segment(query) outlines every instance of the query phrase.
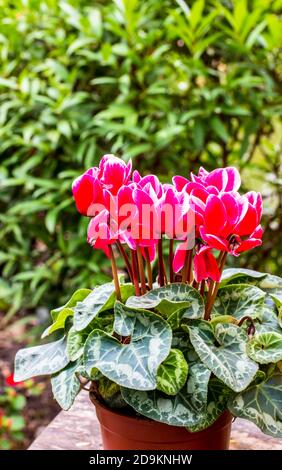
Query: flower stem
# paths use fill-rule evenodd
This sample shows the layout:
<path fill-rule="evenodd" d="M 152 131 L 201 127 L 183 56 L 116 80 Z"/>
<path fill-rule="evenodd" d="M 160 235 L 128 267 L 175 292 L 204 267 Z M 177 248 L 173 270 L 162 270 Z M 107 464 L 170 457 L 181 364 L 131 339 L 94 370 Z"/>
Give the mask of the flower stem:
<path fill-rule="evenodd" d="M 207 299 L 205 315 L 205 320 L 209 320 L 210 318 L 210 314 L 216 298 L 217 293 L 219 288 L 220 282 L 217 282 L 211 281 L 211 283 Z M 218 258 L 218 263 L 220 274 L 222 273 L 224 265 L 226 260 L 227 254 L 227 252 L 221 252 Z"/>
<path fill-rule="evenodd" d="M 203 298 L 204 298 L 205 292 L 205 287 L 206 283 L 205 280 L 202 280 L 200 286 L 200 293 Z"/>
<path fill-rule="evenodd" d="M 138 268 L 136 252 L 135 250 L 131 250 L 132 267 L 133 275 L 133 283 L 135 288 L 135 292 L 136 296 L 140 296 L 139 278 L 138 273 Z"/>
<path fill-rule="evenodd" d="M 171 239 L 169 241 L 169 267 L 170 279 L 170 283 L 173 283 L 174 281 L 173 263 L 174 251 L 174 241 L 175 240 Z"/>
<path fill-rule="evenodd" d="M 192 254 L 193 250 L 191 249 L 186 251 L 184 265 L 182 272 L 182 282 L 187 282 L 190 284 L 192 281 Z"/>
<path fill-rule="evenodd" d="M 117 268 L 114 254 L 112 246 L 109 244 L 108 246 L 109 248 L 111 263 L 113 277 L 115 289 L 117 300 L 121 301 L 121 295 L 119 283 Z"/>
<path fill-rule="evenodd" d="M 152 269 L 150 260 L 149 251 L 148 247 L 145 247 L 145 253 L 146 261 L 147 273 L 149 289 L 151 290 L 152 288 L 153 283 L 152 274 Z"/>
<path fill-rule="evenodd" d="M 118 240 L 116 243 L 123 258 L 125 262 L 130 279 L 133 284 L 133 274 L 129 259 L 127 254 L 122 245 L 120 241 Z"/>
<path fill-rule="evenodd" d="M 141 288 L 142 294 L 145 294 L 146 292 L 146 281 L 144 268 L 143 259 L 140 247 L 138 247 L 137 250 L 137 255 L 139 270 L 140 277 L 141 283 Z"/>
<path fill-rule="evenodd" d="M 162 239 L 161 237 L 158 241 L 158 261 L 159 279 L 159 284 L 160 286 L 164 286 L 164 269 L 163 256 L 162 243 Z"/>

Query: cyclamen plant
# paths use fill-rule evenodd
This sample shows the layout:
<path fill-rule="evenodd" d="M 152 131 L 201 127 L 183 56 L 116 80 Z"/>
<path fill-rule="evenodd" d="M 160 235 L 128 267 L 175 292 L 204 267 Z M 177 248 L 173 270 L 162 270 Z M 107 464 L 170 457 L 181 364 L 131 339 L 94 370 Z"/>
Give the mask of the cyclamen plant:
<path fill-rule="evenodd" d="M 260 223 L 262 212 L 262 195 L 253 191 L 243 195 L 238 192 L 241 182 L 239 173 L 234 167 L 221 168 L 208 172 L 202 168 L 189 179 L 175 175 L 171 184 L 161 184 L 155 175 L 142 176 L 117 157 L 107 154 L 102 159 L 98 168 L 91 168 L 73 182 L 73 193 L 78 212 L 90 218 L 87 241 L 96 249 L 102 249 L 111 260 L 113 281 L 91 289 L 84 288 L 75 292 L 64 306 L 51 311 L 52 323 L 44 332 L 43 337 L 60 332 L 60 339 L 43 345 L 20 350 L 15 359 L 15 380 L 25 380 L 32 376 L 50 374 L 54 396 L 63 409 L 71 406 L 85 379 L 91 382 L 91 391 L 97 399 L 112 408 L 119 408 L 171 425 L 186 427 L 191 433 L 209 427 L 227 408 L 233 415 L 253 421 L 265 434 L 282 438 L 282 278 L 246 269 L 223 269 L 227 255 L 238 256 L 245 251 L 261 245 L 263 232 Z M 118 273 L 116 256 L 123 258 L 128 280 Z"/>

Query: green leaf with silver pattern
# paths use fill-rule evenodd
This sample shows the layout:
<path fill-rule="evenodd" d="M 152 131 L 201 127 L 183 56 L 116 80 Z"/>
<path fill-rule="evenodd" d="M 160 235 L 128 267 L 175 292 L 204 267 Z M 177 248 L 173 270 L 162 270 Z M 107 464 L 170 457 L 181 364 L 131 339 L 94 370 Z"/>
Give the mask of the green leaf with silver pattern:
<path fill-rule="evenodd" d="M 210 378 L 211 372 L 204 366 L 195 352 L 190 346 L 186 356 L 189 367 L 187 382 L 181 390 L 174 396 L 169 396 L 164 394 L 157 390 L 147 392 L 143 391 L 131 390 L 127 388 L 122 388 L 122 395 L 125 401 L 139 413 L 151 419 L 171 425 L 178 426 L 197 426 L 205 419 L 206 413 L 208 389 L 208 383 Z"/>
<path fill-rule="evenodd" d="M 216 378 L 212 378 L 209 382 L 208 387 L 208 393 L 207 404 L 204 415 L 202 420 L 193 425 L 187 426 L 188 432 L 198 432 L 203 430 L 207 428 L 213 424 L 227 408 L 227 405 L 229 397 L 235 394 L 229 389 L 220 381 Z"/>
<path fill-rule="evenodd" d="M 259 280 L 261 280 L 267 276 L 267 274 L 265 273 L 261 273 L 257 271 L 248 269 L 240 268 L 228 268 L 223 270 L 221 277 L 220 286 L 224 286 L 224 285 L 232 283 L 232 284 L 243 283 L 248 284 L 248 283 L 252 284 Z"/>
<path fill-rule="evenodd" d="M 79 363 L 78 361 L 70 363 L 65 369 L 52 376 L 51 380 L 52 390 L 54 397 L 61 407 L 62 409 L 67 410 L 71 407 L 76 397 L 80 390 L 80 382 L 76 375 L 77 370 Z"/>
<path fill-rule="evenodd" d="M 65 367 L 70 362 L 66 353 L 66 342 L 65 337 L 57 341 L 43 345 L 20 349 L 17 353 L 15 359 L 15 381 L 23 381 L 35 376 L 44 375 L 49 375 L 57 372 Z"/>
<path fill-rule="evenodd" d="M 83 289 L 79 289 L 72 294 L 71 298 L 67 301 L 65 305 L 52 310 L 50 312 L 54 323 L 58 318 L 59 314 L 65 309 L 70 309 L 74 307 L 79 302 L 84 300 L 92 291 L 89 289 L 81 288 Z"/>
<path fill-rule="evenodd" d="M 172 334 L 170 327 L 164 319 L 154 313 L 143 310 L 130 309 L 117 301 L 115 308 L 115 330 L 117 334 L 124 336 L 130 336 L 130 342 L 127 344 L 123 344 L 113 337 L 100 330 L 94 330 L 90 335 L 85 343 L 84 356 L 84 362 L 87 372 L 90 373 L 93 367 L 99 369 L 106 377 L 120 385 L 138 390 L 151 390 L 157 387 L 157 371 L 160 365 L 167 357 L 171 348 Z"/>
<path fill-rule="evenodd" d="M 191 342 L 200 358 L 207 368 L 209 368 L 214 374 L 217 377 L 231 389 L 238 392 L 246 388 L 250 383 L 254 377 L 258 369 L 258 365 L 249 358 L 246 353 L 246 344 L 248 340 L 247 334 L 237 326 L 232 324 L 217 324 L 214 331 L 209 322 L 203 321 L 196 321 L 193 326 L 183 326 L 189 333 Z M 217 340 L 219 346 L 214 345 Z"/>
<path fill-rule="evenodd" d="M 229 400 L 228 406 L 230 411 L 234 416 L 248 420 L 256 424 L 264 433 L 277 438 L 282 438 L 282 374 L 275 374 L 259 384 L 251 386 L 237 395 Z"/>
<path fill-rule="evenodd" d="M 221 315 L 231 315 L 238 319 L 240 319 L 245 316 L 249 316 L 253 318 L 259 318 L 262 314 L 266 294 L 262 290 L 257 287 L 244 284 L 231 284 L 219 289 L 212 311 L 212 316 Z"/>
<path fill-rule="evenodd" d="M 126 303 L 128 307 L 140 309 L 155 309 L 160 313 L 168 317 L 178 310 L 182 310 L 182 318 L 197 319 L 202 318 L 204 314 L 204 305 L 202 297 L 198 291 L 190 286 L 182 283 L 175 283 L 170 285 L 154 289 L 151 291 L 139 297 L 133 296 L 128 299 Z"/>
<path fill-rule="evenodd" d="M 265 364 L 274 363 L 278 362 L 282 360 L 282 334 L 274 332 L 268 332 L 257 334 L 247 343 L 246 350 L 249 357 L 260 364 Z"/>
<path fill-rule="evenodd" d="M 172 348 L 168 356 L 162 363 L 159 367 L 157 374 L 157 389 L 169 395 L 175 395 L 179 392 L 186 382 L 188 373 L 188 365 L 183 354 L 180 350 Z"/>
<path fill-rule="evenodd" d="M 114 285 L 113 283 L 107 283 L 97 287 L 88 295 L 84 301 L 77 303 L 74 309 L 74 327 L 76 331 L 81 331 L 85 329 L 93 320 L 98 314 L 107 310 L 113 307 L 116 300 L 116 295 Z M 128 297 L 132 295 L 134 291 L 134 287 L 130 284 L 122 284 L 120 288 L 122 299 L 125 301 Z"/>

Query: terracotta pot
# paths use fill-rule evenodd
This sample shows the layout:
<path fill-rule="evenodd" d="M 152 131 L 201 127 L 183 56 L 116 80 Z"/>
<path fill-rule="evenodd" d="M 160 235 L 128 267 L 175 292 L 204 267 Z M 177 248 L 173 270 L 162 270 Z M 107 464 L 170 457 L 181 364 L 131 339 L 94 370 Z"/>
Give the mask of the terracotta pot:
<path fill-rule="evenodd" d="M 185 428 L 172 426 L 154 421 L 149 419 L 130 416 L 122 414 L 121 412 L 113 411 L 91 397 L 91 401 L 95 404 L 98 419 L 100 423 L 103 444 L 104 450 L 228 450 L 229 446 L 232 416 L 229 412 L 224 412 L 218 420 L 208 428 L 200 432 L 194 433 L 188 432 Z"/>

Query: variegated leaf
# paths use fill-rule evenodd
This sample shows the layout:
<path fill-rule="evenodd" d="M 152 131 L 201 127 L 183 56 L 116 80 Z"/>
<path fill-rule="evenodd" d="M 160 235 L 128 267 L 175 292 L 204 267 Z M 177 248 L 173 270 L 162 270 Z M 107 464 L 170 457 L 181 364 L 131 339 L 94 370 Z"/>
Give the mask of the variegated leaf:
<path fill-rule="evenodd" d="M 92 291 L 89 289 L 82 288 L 74 292 L 74 293 L 64 306 L 51 310 L 51 315 L 54 323 L 58 318 L 58 316 L 64 309 L 69 308 L 74 308 L 78 301 L 83 301 Z"/>
<path fill-rule="evenodd" d="M 232 284 L 243 283 L 251 284 L 259 280 L 264 278 L 268 275 L 265 273 L 260 273 L 260 272 L 248 269 L 238 268 L 227 268 L 222 271 L 220 286 L 224 286 L 224 285 L 232 283 Z"/>
<path fill-rule="evenodd" d="M 157 315 L 151 312 L 134 310 L 128 309 L 118 302 L 115 313 L 116 320 L 115 323 L 115 329 L 117 333 L 123 336 L 130 336 L 130 340 L 129 344 L 123 344 L 113 337 L 100 330 L 95 330 L 91 333 L 86 342 L 84 352 L 84 361 L 87 372 L 89 373 L 93 367 L 98 368 L 106 377 L 120 385 L 139 390 L 153 390 L 156 386 L 156 378 L 158 367 L 168 355 L 171 347 L 172 333 L 170 328 L 166 321 Z"/>
<path fill-rule="evenodd" d="M 75 327 L 71 327 L 68 333 L 67 338 L 67 354 L 70 360 L 73 361 L 77 360 L 77 359 L 83 355 L 83 353 L 84 345 L 88 335 L 83 332 L 78 332 L 73 328 Z"/>
<path fill-rule="evenodd" d="M 250 421 L 256 424 L 264 433 L 277 438 L 282 438 L 282 374 L 275 374 L 267 379 L 267 380 L 256 385 L 251 386 L 237 395 L 229 400 L 228 407 L 233 415 Z"/>
<path fill-rule="evenodd" d="M 175 283 L 170 285 L 154 289 L 144 295 L 139 297 L 133 296 L 128 299 L 126 303 L 127 306 L 132 308 L 151 309 L 153 308 L 162 314 L 168 317 L 176 311 L 181 309 L 183 314 L 183 318 L 197 319 L 203 317 L 204 311 L 204 306 L 203 299 L 197 290 L 188 285 L 181 283 Z"/>
<path fill-rule="evenodd" d="M 256 284 L 258 287 L 270 295 L 271 294 L 276 296 L 281 299 L 282 299 L 282 278 L 279 277 L 274 275 L 267 274 L 263 279 L 257 281 Z"/>
<path fill-rule="evenodd" d="M 267 297 L 264 306 L 262 314 L 260 318 L 255 321 L 255 329 L 256 333 L 263 333 L 274 332 L 282 334 L 282 329 L 279 322 L 279 318 L 278 318 L 275 305 L 273 300 L 269 297 Z"/>
<path fill-rule="evenodd" d="M 205 419 L 207 403 L 208 385 L 211 373 L 209 369 L 206 368 L 190 345 L 184 346 L 189 369 L 187 381 L 183 388 L 174 396 L 168 396 L 156 390 L 148 392 L 137 391 L 126 388 L 122 388 L 122 393 L 124 400 L 139 413 L 154 420 L 168 424 L 178 426 L 194 426 L 198 425 Z M 185 341 L 177 341 L 178 346 L 181 342 L 183 346 Z"/>
<path fill-rule="evenodd" d="M 73 315 L 73 309 L 71 308 L 63 308 L 58 314 L 57 318 L 52 325 L 51 325 L 46 328 L 40 338 L 44 338 L 56 331 L 56 330 L 64 328 L 67 318 L 72 317 Z"/>
<path fill-rule="evenodd" d="M 233 315 L 237 320 L 245 316 L 249 316 L 253 318 L 260 318 L 263 310 L 265 297 L 265 293 L 257 287 L 243 284 L 231 284 L 219 289 L 212 311 L 212 316 L 221 315 Z"/>
<path fill-rule="evenodd" d="M 157 389 L 169 395 L 175 395 L 179 392 L 186 382 L 188 373 L 188 365 L 183 354 L 180 350 L 172 348 L 168 356 L 162 363 L 159 367 L 157 374 Z"/>
<path fill-rule="evenodd" d="M 52 376 L 51 381 L 52 389 L 54 397 L 61 407 L 62 409 L 67 410 L 71 407 L 76 397 L 80 390 L 80 384 L 79 380 L 76 375 L 77 370 L 78 366 L 78 361 L 70 363 L 65 369 Z"/>
<path fill-rule="evenodd" d="M 279 292 L 278 294 L 278 292 L 274 294 L 270 294 L 273 301 L 274 302 L 278 312 L 278 322 L 281 329 L 282 327 L 282 290 L 281 288 L 281 293 Z"/>
<path fill-rule="evenodd" d="M 247 344 L 246 350 L 249 357 L 260 364 L 264 364 L 275 363 L 282 360 L 282 334 L 272 332 L 270 333 L 264 333 L 256 334 Z"/>
<path fill-rule="evenodd" d="M 209 368 L 214 374 L 218 378 L 233 390 L 239 392 L 248 386 L 258 370 L 258 365 L 249 358 L 246 353 L 246 343 L 248 339 L 247 335 L 237 326 L 230 324 L 219 324 L 215 326 L 215 333 L 210 323 L 203 321 L 197 321 L 194 326 L 184 326 L 189 332 L 191 342 L 200 358 L 207 368 Z M 216 340 L 220 346 L 215 345 Z"/>
<path fill-rule="evenodd" d="M 93 320 L 98 314 L 111 308 L 113 308 L 116 298 L 115 290 L 113 283 L 108 283 L 101 286 L 95 288 L 87 297 L 84 301 L 77 303 L 74 309 L 74 327 L 77 331 L 81 331 L 85 329 Z M 125 301 L 134 291 L 134 287 L 130 284 L 124 284 L 120 286 L 122 298 Z"/>
<path fill-rule="evenodd" d="M 38 346 L 21 349 L 17 352 L 15 359 L 15 381 L 22 381 L 35 376 L 52 374 L 64 368 L 69 362 L 66 352 L 66 340 L 63 338 L 58 341 Z"/>
<path fill-rule="evenodd" d="M 193 432 L 198 432 L 203 430 L 207 428 L 213 424 L 227 408 L 228 398 L 235 394 L 229 389 L 221 382 L 217 378 L 212 378 L 209 382 L 207 404 L 204 415 L 202 420 L 193 425 L 187 427 L 188 431 Z"/>

